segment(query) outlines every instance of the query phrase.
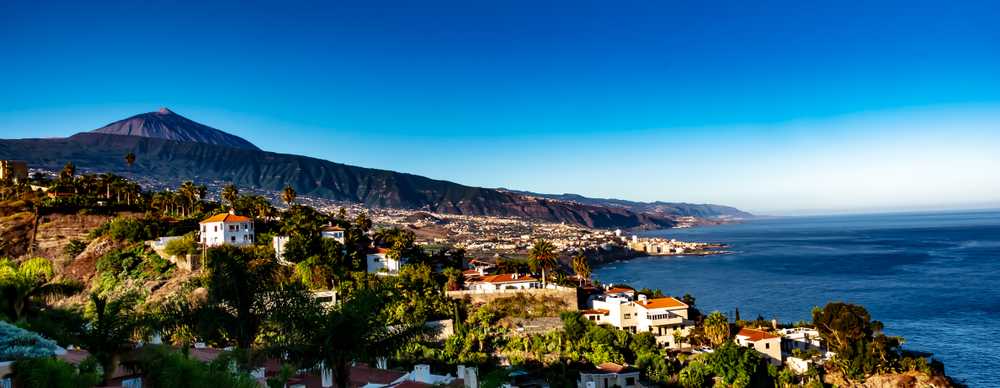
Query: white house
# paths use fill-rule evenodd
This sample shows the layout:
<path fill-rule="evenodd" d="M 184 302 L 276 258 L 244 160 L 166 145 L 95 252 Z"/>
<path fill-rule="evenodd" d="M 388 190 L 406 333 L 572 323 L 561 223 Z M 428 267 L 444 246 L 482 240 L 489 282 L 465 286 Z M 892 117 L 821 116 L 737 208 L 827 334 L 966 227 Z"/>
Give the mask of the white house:
<path fill-rule="evenodd" d="M 639 295 L 636 300 L 632 296 L 634 291 L 622 289 L 611 289 L 601 295 L 597 295 L 588 300 L 588 309 L 591 314 L 586 314 L 589 319 L 609 324 L 617 328 L 635 333 L 642 332 L 651 332 L 656 338 L 657 344 L 662 347 L 674 347 L 679 346 L 673 337 L 674 331 L 678 331 L 685 337 L 695 325 L 694 321 L 689 319 L 689 306 L 674 298 L 668 298 L 646 299 L 644 295 Z"/>
<path fill-rule="evenodd" d="M 330 238 L 334 239 L 343 245 L 345 242 L 344 236 L 345 230 L 341 228 L 337 227 L 331 227 L 333 226 L 324 228 L 321 232 L 321 238 Z"/>
<path fill-rule="evenodd" d="M 781 337 L 764 331 L 744 328 L 739 331 L 735 337 L 735 342 L 739 345 L 753 349 L 765 357 L 771 363 L 778 366 L 782 365 L 783 360 L 781 351 L 782 341 Z"/>
<path fill-rule="evenodd" d="M 596 369 L 583 371 L 580 372 L 580 379 L 578 382 L 578 388 L 609 388 L 616 386 L 623 388 L 631 388 L 635 387 L 640 378 L 640 370 L 629 366 L 625 366 L 613 363 L 598 364 Z"/>
<path fill-rule="evenodd" d="M 369 248 L 366 252 L 366 261 L 368 272 L 380 275 L 386 275 L 397 276 L 401 268 L 405 263 L 407 259 L 395 260 L 387 257 L 388 250 L 381 248 Z"/>
<path fill-rule="evenodd" d="M 231 211 L 228 213 L 221 213 L 200 222 L 201 230 L 201 242 L 210 248 L 224 244 L 228 244 L 236 246 L 244 246 L 251 245 L 255 242 L 254 223 L 251 218 L 236 215 Z"/>
<path fill-rule="evenodd" d="M 534 278 L 529 275 L 511 274 L 501 274 L 498 275 L 474 276 L 466 279 L 465 284 L 467 289 L 474 290 L 497 290 L 511 288 L 522 289 L 537 288 L 541 288 L 539 280 Z"/>

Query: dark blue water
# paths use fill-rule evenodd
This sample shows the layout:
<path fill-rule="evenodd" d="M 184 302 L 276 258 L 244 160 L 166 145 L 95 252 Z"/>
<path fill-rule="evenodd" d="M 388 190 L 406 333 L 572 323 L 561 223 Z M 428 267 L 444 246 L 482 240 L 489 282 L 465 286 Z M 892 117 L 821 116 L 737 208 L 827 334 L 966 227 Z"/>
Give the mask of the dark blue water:
<path fill-rule="evenodd" d="M 974 387 L 1000 386 L 1000 211 L 967 211 L 809 217 L 749 221 L 745 224 L 655 231 L 639 233 L 640 237 L 662 237 L 694 242 L 719 242 L 729 244 L 732 254 L 701 257 L 690 256 L 641 258 L 599 268 L 593 277 L 604 283 L 624 282 L 637 288 L 658 288 L 671 295 L 690 294 L 697 298 L 696 306 L 705 314 L 713 311 L 730 312 L 739 307 L 741 319 L 776 318 L 781 322 L 810 321 L 812 308 L 834 300 L 864 305 L 874 318 L 885 323 L 886 334 L 905 337 L 904 349 L 928 351 L 945 363 L 947 374 Z"/>

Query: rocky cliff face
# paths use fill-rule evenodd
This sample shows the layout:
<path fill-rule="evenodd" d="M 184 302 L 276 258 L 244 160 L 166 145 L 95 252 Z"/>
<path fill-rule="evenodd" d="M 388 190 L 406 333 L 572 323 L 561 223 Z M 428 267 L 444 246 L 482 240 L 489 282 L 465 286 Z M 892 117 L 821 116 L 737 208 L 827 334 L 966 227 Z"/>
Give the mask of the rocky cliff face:
<path fill-rule="evenodd" d="M 828 374 L 823 376 L 824 383 L 833 386 L 843 388 L 949 388 L 955 386 L 946 376 L 928 376 L 924 373 L 913 371 L 896 374 L 886 374 L 873 376 L 867 379 L 863 382 L 845 380 L 840 374 Z"/>
<path fill-rule="evenodd" d="M 190 120 L 171 111 L 165 107 L 157 111 L 138 115 L 107 125 L 90 133 L 137 136 L 152 138 L 204 143 L 253 150 L 260 150 L 255 145 L 242 138 Z"/>

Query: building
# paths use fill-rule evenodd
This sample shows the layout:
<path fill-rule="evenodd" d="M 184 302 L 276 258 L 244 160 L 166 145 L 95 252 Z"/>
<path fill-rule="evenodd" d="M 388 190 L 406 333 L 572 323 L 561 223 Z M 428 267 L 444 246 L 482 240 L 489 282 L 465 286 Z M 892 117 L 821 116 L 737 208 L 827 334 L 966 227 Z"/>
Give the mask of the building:
<path fill-rule="evenodd" d="M 753 349 L 765 357 L 771 363 L 778 366 L 782 365 L 783 360 L 781 348 L 782 346 L 782 337 L 761 330 L 747 329 L 743 328 L 735 335 L 735 342 L 739 345 Z"/>
<path fill-rule="evenodd" d="M 798 349 L 803 352 L 808 352 L 814 349 L 818 350 L 821 354 L 825 354 L 826 350 L 818 331 L 811 328 L 790 328 L 778 330 L 783 337 L 781 344 L 782 351 L 790 354 L 793 350 Z"/>
<path fill-rule="evenodd" d="M 8 180 L 7 174 L 8 170 L 11 174 L 10 179 L 20 181 L 26 180 L 28 177 L 27 162 L 5 161 L 0 160 L 0 180 Z"/>
<path fill-rule="evenodd" d="M 406 263 L 406 258 L 402 258 L 401 260 L 397 260 L 387 257 L 388 250 L 381 248 L 369 248 L 366 252 L 366 263 L 368 272 L 380 275 L 398 276 L 400 268 Z"/>
<path fill-rule="evenodd" d="M 631 388 L 635 387 L 640 377 L 640 370 L 629 366 L 625 366 L 612 363 L 598 364 L 596 369 L 583 371 L 580 372 L 580 379 L 578 382 L 578 388 L 610 388 L 616 386 L 623 388 Z"/>
<path fill-rule="evenodd" d="M 583 314 L 588 318 L 596 322 L 609 324 L 619 329 L 634 333 L 645 332 L 651 332 L 656 338 L 657 346 L 670 348 L 680 346 L 674 339 L 673 332 L 678 331 L 685 337 L 695 325 L 694 321 L 689 319 L 689 306 L 674 298 L 668 298 L 646 299 L 643 294 L 634 299 L 634 291 L 623 289 L 610 289 L 601 294 L 592 296 L 588 301 L 588 313 Z"/>
<path fill-rule="evenodd" d="M 541 288 L 539 280 L 534 278 L 529 275 L 511 274 L 502 274 L 498 275 L 474 276 L 466 279 L 465 283 L 466 287 L 471 290 L 490 290 L 513 289 L 520 289 Z"/>
<path fill-rule="evenodd" d="M 335 227 L 325 227 L 321 232 L 321 238 L 329 238 L 334 239 L 343 245 L 345 242 L 344 235 L 345 231 L 343 228 Z"/>
<path fill-rule="evenodd" d="M 205 220 L 200 223 L 201 229 L 201 238 L 200 242 L 209 247 L 219 246 L 223 244 L 228 244 L 236 246 L 244 246 L 251 245 L 255 242 L 254 225 L 254 221 L 250 218 L 236 215 L 231 211 L 227 213 L 218 214 Z"/>

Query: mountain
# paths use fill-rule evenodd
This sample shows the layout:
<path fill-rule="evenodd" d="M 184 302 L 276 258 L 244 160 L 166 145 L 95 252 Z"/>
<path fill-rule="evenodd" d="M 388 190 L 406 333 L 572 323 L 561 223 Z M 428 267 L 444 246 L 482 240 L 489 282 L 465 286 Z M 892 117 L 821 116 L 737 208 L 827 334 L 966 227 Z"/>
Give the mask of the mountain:
<path fill-rule="evenodd" d="M 542 198 L 509 191 L 466 186 L 416 175 L 346 165 L 308 157 L 196 142 L 100 133 L 81 133 L 64 139 L 34 139 L 0 140 L 0 153 L 4 159 L 28 162 L 29 167 L 58 172 L 67 163 L 73 162 L 81 172 L 100 173 L 107 172 L 124 174 L 127 170 L 123 157 L 128 151 L 137 155 L 131 171 L 134 177 L 176 187 L 187 180 L 203 183 L 218 181 L 231 182 L 242 189 L 249 187 L 277 191 L 291 185 L 299 195 L 354 202 L 372 206 L 427 210 L 446 214 L 526 217 L 537 221 L 560 222 L 597 228 L 656 229 L 673 227 L 678 223 L 664 215 L 637 213 L 621 208 L 602 207 L 555 199 Z"/>
<path fill-rule="evenodd" d="M 177 114 L 164 107 L 158 111 L 138 115 L 116 122 L 90 132 L 105 134 L 139 136 L 143 137 L 202 143 L 254 150 L 261 150 L 245 139 L 193 121 Z"/>
<path fill-rule="evenodd" d="M 539 197 L 574 202 L 589 205 L 613 208 L 619 208 L 635 212 L 679 216 L 688 216 L 709 219 L 748 219 L 758 217 L 752 214 L 732 207 L 719 205 L 659 202 L 638 202 L 614 199 L 590 198 L 575 194 L 541 194 L 524 191 L 514 191 L 522 194 Z"/>

